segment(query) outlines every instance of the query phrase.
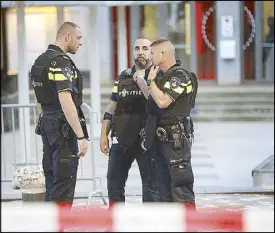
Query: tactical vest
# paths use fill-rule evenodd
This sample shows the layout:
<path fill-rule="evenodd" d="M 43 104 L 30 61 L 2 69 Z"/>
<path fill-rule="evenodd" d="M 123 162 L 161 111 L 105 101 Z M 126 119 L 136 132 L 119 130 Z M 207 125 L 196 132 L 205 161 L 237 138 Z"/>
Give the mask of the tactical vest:
<path fill-rule="evenodd" d="M 68 58 L 73 65 L 74 69 L 77 73 L 78 78 L 76 79 L 76 83 L 73 83 L 73 87 L 72 98 L 77 108 L 82 104 L 82 100 L 83 82 L 82 77 L 79 71 L 69 56 L 62 52 L 50 49 L 49 48 L 46 52 L 41 55 L 36 59 L 34 64 L 31 69 L 31 79 L 38 104 L 39 103 L 48 105 L 52 103 L 57 94 L 56 88 L 55 84 L 53 80 L 49 80 L 48 75 L 48 70 L 51 63 L 56 57 L 60 56 L 64 56 Z"/>
<path fill-rule="evenodd" d="M 115 123 L 114 125 L 117 138 L 120 144 L 125 147 L 129 147 L 133 146 L 140 132 L 141 128 L 145 125 L 146 103 L 146 99 L 143 94 L 138 85 L 133 79 L 133 73 L 132 69 L 128 69 L 123 71 L 119 77 L 118 89 L 117 96 L 117 107 L 114 119 Z M 147 68 L 145 72 L 145 76 L 147 79 L 150 68 Z"/>
<path fill-rule="evenodd" d="M 190 77 L 192 84 L 192 90 L 189 94 L 185 95 L 182 94 L 181 96 L 166 109 L 165 108 L 164 114 L 160 114 L 162 118 L 166 118 L 180 116 L 189 116 L 192 108 L 194 108 L 195 104 L 195 102 L 198 86 L 198 82 L 196 77 L 194 73 L 189 72 L 183 68 L 183 66 L 177 62 L 177 64 L 168 70 L 167 71 L 162 78 L 158 79 L 156 79 L 156 83 L 159 88 L 163 91 L 164 91 L 164 86 L 165 84 L 169 79 L 171 77 L 177 72 L 180 71 L 184 73 Z"/>

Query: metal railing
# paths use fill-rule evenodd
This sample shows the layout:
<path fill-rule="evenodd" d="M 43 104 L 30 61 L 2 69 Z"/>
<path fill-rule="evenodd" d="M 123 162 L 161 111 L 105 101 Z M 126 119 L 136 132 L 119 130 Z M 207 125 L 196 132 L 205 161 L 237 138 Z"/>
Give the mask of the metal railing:
<path fill-rule="evenodd" d="M 1 143 L 2 171 L 1 182 L 11 182 L 13 172 L 19 167 L 23 165 L 25 166 L 30 165 L 37 165 L 42 164 L 42 141 L 41 137 L 35 134 L 35 128 L 38 117 L 37 109 L 35 104 L 1 104 Z M 91 107 L 87 104 L 83 102 L 82 107 L 88 111 L 87 123 L 89 121 L 90 133 L 90 150 L 89 154 L 91 158 L 91 165 L 92 167 L 91 176 L 84 177 L 83 172 L 83 162 L 81 158 L 79 167 L 80 173 L 76 180 L 91 180 L 93 184 L 93 191 L 89 193 L 87 200 L 87 207 L 89 206 L 92 197 L 99 194 L 102 199 L 104 204 L 107 204 L 102 191 L 97 188 L 97 180 L 99 179 L 101 187 L 101 178 L 96 176 L 95 157 L 95 141 L 92 115 L 97 113 L 92 111 Z"/>

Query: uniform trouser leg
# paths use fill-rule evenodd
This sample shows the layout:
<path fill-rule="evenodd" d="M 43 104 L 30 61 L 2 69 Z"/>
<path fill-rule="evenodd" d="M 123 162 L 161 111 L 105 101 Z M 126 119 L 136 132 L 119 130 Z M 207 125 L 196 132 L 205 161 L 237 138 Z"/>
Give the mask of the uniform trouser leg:
<path fill-rule="evenodd" d="M 142 182 L 142 201 L 145 202 L 150 202 L 154 201 L 155 189 L 153 185 L 152 179 L 153 179 L 151 171 L 151 157 L 150 153 L 154 152 L 152 151 L 148 151 L 144 153 L 142 151 L 139 145 L 138 145 L 136 156 L 137 164 L 138 164 Z"/>
<path fill-rule="evenodd" d="M 156 201 L 165 202 L 172 202 L 171 190 L 170 183 L 170 174 L 166 159 L 163 154 L 161 150 L 161 146 L 160 142 L 156 140 L 154 144 L 155 151 L 154 158 L 154 163 L 153 165 L 155 177 L 155 186 L 158 192 L 158 196 L 156 197 Z"/>
<path fill-rule="evenodd" d="M 147 191 L 145 192 L 148 197 L 149 201 L 151 201 L 155 202 L 160 201 L 160 195 L 157 189 L 156 184 L 156 174 L 157 176 L 155 158 L 156 154 L 155 151 L 155 147 L 154 142 L 150 149 L 147 150 L 143 155 L 144 159 L 147 159 L 148 167 L 148 171 L 147 187 Z"/>
<path fill-rule="evenodd" d="M 128 176 L 129 170 L 133 161 L 134 161 L 134 157 L 130 155 L 124 153 L 124 151 L 123 147 L 118 144 L 113 144 L 110 149 L 109 156 L 108 167 L 107 178 L 107 182 L 108 196 L 110 205 L 115 202 L 125 202 L 125 186 Z"/>
<path fill-rule="evenodd" d="M 78 159 L 70 157 L 73 154 L 77 154 L 78 150 L 77 141 L 75 136 L 68 140 L 64 139 L 59 126 L 58 127 L 59 122 L 50 120 L 46 119 L 48 120 L 44 120 L 44 127 L 42 135 L 44 153 L 43 154 L 43 168 L 45 176 L 46 182 L 46 201 L 54 201 L 60 203 L 68 203 L 69 207 L 72 204 L 74 196 L 76 181 L 78 165 Z"/>
<path fill-rule="evenodd" d="M 193 190 L 194 177 L 190 161 L 191 157 L 191 144 L 185 140 L 183 148 L 179 149 L 174 149 L 171 143 L 158 142 L 158 152 L 156 157 L 157 161 L 157 173 L 158 171 L 157 182 L 158 188 L 160 193 L 161 201 L 166 201 L 170 199 L 174 202 L 183 202 L 188 204 L 195 205 L 195 196 Z"/>

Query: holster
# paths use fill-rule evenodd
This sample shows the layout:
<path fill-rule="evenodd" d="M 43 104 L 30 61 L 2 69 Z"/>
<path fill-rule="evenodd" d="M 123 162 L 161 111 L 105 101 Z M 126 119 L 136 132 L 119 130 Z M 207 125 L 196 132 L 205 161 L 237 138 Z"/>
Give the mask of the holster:
<path fill-rule="evenodd" d="M 73 131 L 71 127 L 66 118 L 64 113 L 62 113 L 59 118 L 61 122 L 61 127 L 62 133 L 65 138 L 71 138 L 74 132 Z M 78 109 L 78 114 L 81 127 L 84 134 L 85 139 L 89 141 L 89 135 L 87 129 L 85 117 L 81 109 L 82 108 Z"/>
<path fill-rule="evenodd" d="M 42 127 L 42 111 L 39 116 L 37 124 L 35 129 L 35 133 L 38 135 L 41 135 Z"/>
<path fill-rule="evenodd" d="M 78 111 L 80 123 L 82 130 L 84 134 L 85 139 L 89 141 L 90 141 L 88 132 L 87 127 L 86 120 L 83 112 L 81 108 L 80 107 Z"/>
<path fill-rule="evenodd" d="M 145 151 L 151 148 L 152 144 L 153 144 L 156 130 L 157 120 L 157 116 L 149 115 L 148 115 L 146 120 L 146 124 L 144 130 L 144 137 L 142 137 L 142 145 L 141 145 L 144 151 Z"/>

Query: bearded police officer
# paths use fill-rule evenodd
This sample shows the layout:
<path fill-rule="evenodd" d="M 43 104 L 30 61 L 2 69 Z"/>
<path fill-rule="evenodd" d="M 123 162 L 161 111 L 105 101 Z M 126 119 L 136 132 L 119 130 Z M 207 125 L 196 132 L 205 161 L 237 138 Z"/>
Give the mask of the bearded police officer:
<path fill-rule="evenodd" d="M 43 167 L 46 183 L 46 192 L 45 201 L 52 201 L 71 207 L 73 201 L 75 189 L 79 156 L 84 156 L 87 151 L 87 134 L 85 125 L 81 124 L 85 118 L 81 110 L 83 82 L 81 74 L 71 59 L 66 53 L 75 54 L 81 45 L 81 41 L 82 35 L 77 25 L 71 22 L 64 22 L 58 30 L 56 40 L 54 45 L 50 44 L 47 50 L 36 59 L 31 69 L 31 79 L 34 89 L 37 102 L 42 111 L 40 115 L 38 124 L 36 128 L 36 133 L 42 136 L 43 146 Z"/>
<path fill-rule="evenodd" d="M 195 196 L 193 190 L 194 177 L 191 165 L 191 149 L 193 137 L 193 124 L 190 115 L 190 111 L 194 106 L 198 85 L 196 76 L 183 68 L 181 61 L 175 59 L 175 49 L 171 42 L 165 38 L 160 38 L 150 44 L 152 57 L 153 65 L 148 76 L 148 82 L 150 94 L 148 101 L 148 109 L 149 113 L 154 112 L 157 118 L 156 130 L 150 133 L 155 137 L 153 148 L 155 152 L 154 161 L 155 184 L 159 195 L 156 201 L 173 202 L 182 202 L 194 207 L 195 205 Z M 162 74 L 157 74 L 159 68 Z"/>
<path fill-rule="evenodd" d="M 108 106 L 104 115 L 102 126 L 100 144 L 101 150 L 105 155 L 109 154 L 107 178 L 107 184 L 110 207 L 116 202 L 125 202 L 125 186 L 128 176 L 129 169 L 136 158 L 139 167 L 142 183 L 142 197 L 143 201 L 152 201 L 149 190 L 149 165 L 148 156 L 144 155 L 140 146 L 141 142 L 141 131 L 145 123 L 146 111 L 146 103 L 148 96 L 147 77 L 150 70 L 151 62 L 151 56 L 149 46 L 151 42 L 145 38 L 140 38 L 135 41 L 133 53 L 135 64 L 133 67 L 122 71 L 114 85 Z M 108 135 L 112 127 L 111 139 L 112 137 L 112 145 L 109 152 L 109 142 Z"/>

